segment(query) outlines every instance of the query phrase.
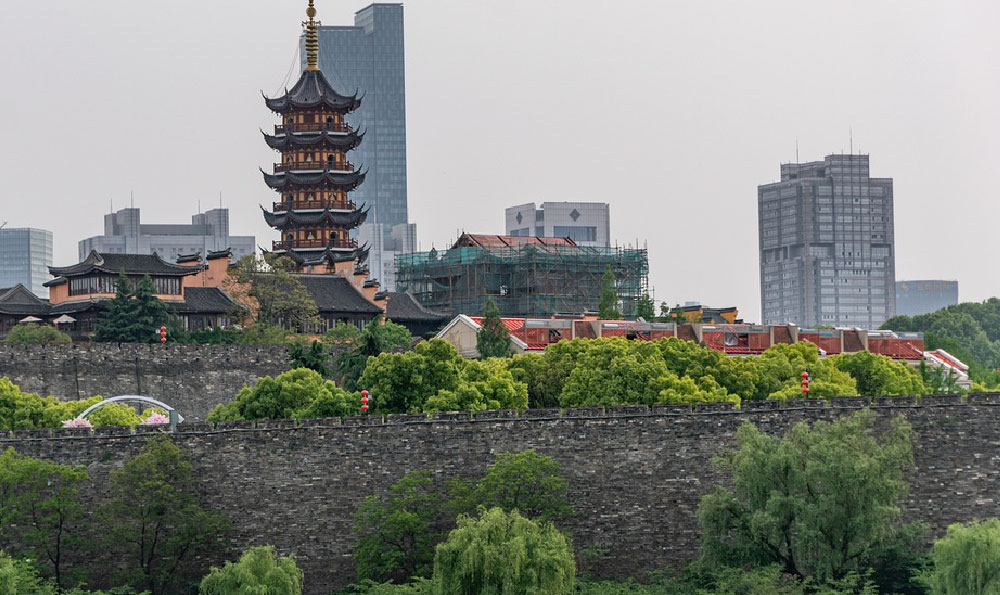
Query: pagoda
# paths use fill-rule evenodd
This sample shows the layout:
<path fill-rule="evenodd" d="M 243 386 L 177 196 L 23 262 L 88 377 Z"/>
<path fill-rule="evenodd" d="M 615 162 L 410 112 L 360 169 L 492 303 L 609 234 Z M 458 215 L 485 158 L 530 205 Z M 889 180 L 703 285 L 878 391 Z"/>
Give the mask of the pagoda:
<path fill-rule="evenodd" d="M 350 237 L 350 232 L 366 220 L 368 209 L 358 206 L 347 195 L 365 180 L 365 172 L 359 171 L 347 158 L 347 152 L 358 147 L 364 135 L 346 123 L 345 116 L 360 107 L 361 97 L 338 94 L 319 69 L 318 62 L 319 39 L 314 0 L 309 0 L 306 27 L 307 66 L 294 86 L 278 98 L 265 98 L 267 107 L 282 117 L 282 123 L 275 126 L 275 135 L 264 134 L 267 144 L 281 154 L 281 162 L 273 165 L 273 174 L 262 170 L 266 184 L 281 195 L 270 211 L 261 206 L 267 225 L 280 231 L 281 238 L 272 244 L 271 253 L 290 256 L 302 271 L 347 269 L 350 262 L 360 269 L 367 258 L 367 250 Z"/>

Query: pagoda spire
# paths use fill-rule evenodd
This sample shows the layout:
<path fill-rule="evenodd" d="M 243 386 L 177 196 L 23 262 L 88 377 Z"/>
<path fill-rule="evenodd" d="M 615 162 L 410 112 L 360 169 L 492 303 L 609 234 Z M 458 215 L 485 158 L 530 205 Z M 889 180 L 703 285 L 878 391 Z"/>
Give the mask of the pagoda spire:
<path fill-rule="evenodd" d="M 307 57 L 307 71 L 319 71 L 318 60 L 319 43 L 318 34 L 318 28 L 319 22 L 315 21 L 315 17 L 317 13 L 313 0 L 309 0 L 306 13 L 310 21 L 305 23 L 306 29 L 306 36 L 305 45 Z"/>

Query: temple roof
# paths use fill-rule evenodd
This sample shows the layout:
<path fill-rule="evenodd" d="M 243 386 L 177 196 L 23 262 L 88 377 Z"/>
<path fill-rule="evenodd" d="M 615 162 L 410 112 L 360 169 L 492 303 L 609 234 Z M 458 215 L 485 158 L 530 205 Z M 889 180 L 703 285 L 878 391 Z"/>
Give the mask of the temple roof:
<path fill-rule="evenodd" d="M 448 314 L 433 311 L 426 308 L 414 299 L 413 295 L 403 292 L 386 292 L 384 295 L 386 299 L 386 318 L 395 322 L 425 321 L 430 322 L 444 322 L 449 320 L 453 317 Z"/>
<path fill-rule="evenodd" d="M 40 299 L 21 285 L 8 289 L 0 289 L 0 315 L 8 315 L 21 317 L 31 315 L 52 318 L 65 314 L 75 314 L 98 309 L 108 299 L 97 299 L 75 300 L 52 304 L 48 301 Z M 223 291 L 217 288 L 188 287 L 184 289 L 183 301 L 169 301 L 167 306 L 179 314 L 224 314 L 232 312 L 238 308 L 237 304 Z"/>
<path fill-rule="evenodd" d="M 184 290 L 183 301 L 173 306 L 174 310 L 179 314 L 224 314 L 233 312 L 237 309 L 237 305 L 225 292 L 218 288 L 208 287 L 189 287 Z"/>
<path fill-rule="evenodd" d="M 370 207 L 356 209 L 352 211 L 333 211 L 328 208 L 321 211 L 298 212 L 293 210 L 281 213 L 273 213 L 268 211 L 261 206 L 266 223 L 272 228 L 284 228 L 290 224 L 305 225 L 313 225 L 324 223 L 353 227 L 357 227 L 366 221 Z"/>
<path fill-rule="evenodd" d="M 320 313 L 347 313 L 380 314 L 384 311 L 378 306 L 367 300 L 355 286 L 346 278 L 340 275 L 326 274 L 294 274 L 293 276 L 303 284 L 315 302 Z"/>
<path fill-rule="evenodd" d="M 0 313 L 6 314 L 27 316 L 46 311 L 49 306 L 48 301 L 41 299 L 23 285 L 19 284 L 11 288 L 0 289 Z"/>
<path fill-rule="evenodd" d="M 487 249 L 508 248 L 520 248 L 526 245 L 552 246 L 559 247 L 574 247 L 578 245 L 569 237 L 562 238 L 548 237 L 487 235 L 463 233 L 455 243 L 452 248 L 473 247 L 479 247 Z"/>
<path fill-rule="evenodd" d="M 355 261 L 360 265 L 366 262 L 371 248 L 366 244 L 351 251 L 335 251 L 328 248 L 320 249 L 320 252 L 308 250 L 295 250 L 275 251 L 276 254 L 282 254 L 287 256 L 293 260 L 299 266 L 318 265 L 326 263 L 331 265 L 335 263 Z"/>
<path fill-rule="evenodd" d="M 350 150 L 359 146 L 365 134 L 356 132 L 344 133 L 338 133 L 326 131 L 315 133 L 290 133 L 279 135 L 269 135 L 262 132 L 268 145 L 271 149 L 282 150 L 297 147 L 311 147 L 323 144 L 328 147 Z"/>
<path fill-rule="evenodd" d="M 267 185 L 271 188 L 277 190 L 283 190 L 290 186 L 317 186 L 324 183 L 351 190 L 359 186 L 365 179 L 367 172 L 355 171 L 350 172 L 336 171 L 325 171 L 310 173 L 284 172 L 275 174 L 271 174 L 261 170 Z"/>
<path fill-rule="evenodd" d="M 50 274 L 57 277 L 68 277 L 88 274 L 96 271 L 114 274 L 124 273 L 132 275 L 185 276 L 198 273 L 199 269 L 195 267 L 183 266 L 167 262 L 154 253 L 150 255 L 140 254 L 121 254 L 99 253 L 94 249 L 83 262 L 65 267 L 49 267 Z M 52 279 L 46 285 L 53 284 L 58 279 Z"/>
<path fill-rule="evenodd" d="M 342 95 L 335 90 L 320 70 L 305 70 L 291 90 L 287 90 L 283 96 L 276 98 L 265 98 L 265 102 L 268 108 L 277 113 L 284 113 L 296 109 L 307 109 L 321 106 L 335 111 L 348 112 L 356 110 L 361 104 L 361 99 L 357 95 L 349 96 Z"/>

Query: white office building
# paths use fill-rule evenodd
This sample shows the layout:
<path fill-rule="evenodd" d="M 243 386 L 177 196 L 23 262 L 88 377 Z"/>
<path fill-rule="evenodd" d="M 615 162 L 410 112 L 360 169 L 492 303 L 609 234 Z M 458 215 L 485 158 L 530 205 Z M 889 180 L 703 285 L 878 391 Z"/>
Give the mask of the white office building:
<path fill-rule="evenodd" d="M 611 245 L 610 230 L 610 206 L 606 203 L 574 202 L 546 202 L 537 207 L 535 203 L 528 203 L 507 208 L 505 212 L 506 236 L 569 237 L 582 246 L 607 247 Z"/>

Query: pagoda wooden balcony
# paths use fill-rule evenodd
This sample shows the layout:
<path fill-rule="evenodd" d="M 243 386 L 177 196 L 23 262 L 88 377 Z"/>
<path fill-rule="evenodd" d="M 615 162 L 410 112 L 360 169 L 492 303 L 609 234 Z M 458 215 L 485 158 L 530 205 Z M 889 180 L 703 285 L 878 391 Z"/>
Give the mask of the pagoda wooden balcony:
<path fill-rule="evenodd" d="M 337 162 L 308 161 L 304 162 L 294 162 L 274 164 L 274 173 L 280 173 L 290 171 L 335 171 L 350 172 L 354 171 L 354 164 L 347 161 Z"/>
<path fill-rule="evenodd" d="M 325 240 L 302 240 L 298 239 L 289 241 L 288 240 L 272 241 L 272 251 L 296 250 L 309 249 L 320 249 L 324 248 L 337 249 L 356 249 L 358 245 L 356 240 L 352 239 L 342 240 L 343 239 Z"/>
<path fill-rule="evenodd" d="M 317 132 L 349 133 L 354 131 L 352 127 L 346 123 L 295 123 L 293 124 L 284 124 L 275 126 L 275 134 L 279 135 L 288 133 Z"/>
<path fill-rule="evenodd" d="M 312 200 L 312 201 L 273 202 L 272 212 L 284 212 L 290 209 L 297 210 L 320 210 L 329 208 L 331 210 L 354 211 L 357 207 L 356 203 L 351 201 Z"/>

